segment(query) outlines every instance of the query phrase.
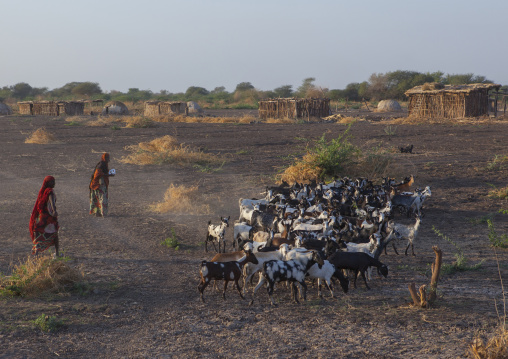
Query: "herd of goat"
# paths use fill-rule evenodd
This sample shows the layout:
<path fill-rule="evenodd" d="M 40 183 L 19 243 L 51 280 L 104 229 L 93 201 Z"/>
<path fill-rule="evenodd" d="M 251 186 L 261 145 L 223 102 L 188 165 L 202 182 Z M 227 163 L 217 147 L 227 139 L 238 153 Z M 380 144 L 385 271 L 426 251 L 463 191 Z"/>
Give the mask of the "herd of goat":
<path fill-rule="evenodd" d="M 202 261 L 200 267 L 201 278 L 198 288 L 202 302 L 204 289 L 213 281 L 224 280 L 223 295 L 224 300 L 228 282 L 233 281 L 243 300 L 247 290 L 247 286 L 255 274 L 259 272 L 259 280 L 252 293 L 251 305 L 257 291 L 265 282 L 272 306 L 275 283 L 283 281 L 290 283 L 292 297 L 297 303 L 299 295 L 306 300 L 306 278 L 317 279 L 318 295 L 322 298 L 321 287 L 323 281 L 334 298 L 333 281 L 338 280 L 343 291 L 347 294 L 350 277 L 356 289 L 356 278 L 360 273 L 368 290 L 372 268 L 377 268 L 378 273 L 386 277 L 389 268 L 378 260 L 382 252 L 390 242 L 398 255 L 395 242 L 407 241 L 405 252 L 407 256 L 410 245 L 414 257 L 414 244 L 421 221 L 423 203 L 431 194 L 430 187 L 410 191 L 415 179 L 411 175 L 398 184 L 391 178 L 385 178 L 379 186 L 364 178 L 353 179 L 345 178 L 328 183 L 295 184 L 291 186 L 287 184 L 267 188 L 265 199 L 239 199 L 240 217 L 234 224 L 233 247 L 235 251 L 226 253 L 225 233 L 231 217 L 221 217 L 221 224 L 215 225 L 209 222 L 205 246 L 205 251 L 211 244 L 218 253 L 209 261 Z M 414 223 L 404 224 L 393 219 L 399 215 L 414 219 Z M 238 282 L 243 278 L 243 290 Z"/>

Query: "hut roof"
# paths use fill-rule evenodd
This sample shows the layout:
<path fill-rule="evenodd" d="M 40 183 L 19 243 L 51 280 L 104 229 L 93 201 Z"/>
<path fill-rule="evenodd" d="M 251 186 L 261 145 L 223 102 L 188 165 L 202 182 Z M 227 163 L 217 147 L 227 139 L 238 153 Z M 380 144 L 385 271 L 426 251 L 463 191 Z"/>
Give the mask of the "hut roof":
<path fill-rule="evenodd" d="M 498 90 L 502 86 L 498 84 L 482 83 L 477 83 L 473 84 L 453 85 L 445 85 L 441 88 L 435 88 L 429 87 L 425 85 L 417 86 L 405 92 L 406 96 L 417 94 L 428 94 L 451 93 L 469 93 L 474 91 L 487 89 L 488 90 L 494 89 Z"/>

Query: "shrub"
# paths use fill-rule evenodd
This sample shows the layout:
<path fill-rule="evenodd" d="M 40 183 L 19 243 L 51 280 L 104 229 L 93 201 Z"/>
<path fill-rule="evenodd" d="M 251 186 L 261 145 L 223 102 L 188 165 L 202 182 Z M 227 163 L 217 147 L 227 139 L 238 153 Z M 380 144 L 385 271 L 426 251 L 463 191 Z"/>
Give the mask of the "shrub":
<path fill-rule="evenodd" d="M 33 321 L 34 326 L 44 332 L 56 332 L 59 328 L 63 326 L 64 322 L 63 321 L 56 318 L 56 316 L 48 316 L 44 314 L 41 314 L 38 318 Z"/>
<path fill-rule="evenodd" d="M 507 248 L 508 246 L 508 235 L 505 234 L 499 235 L 496 232 L 493 223 L 491 219 L 487 219 L 488 233 L 488 237 L 490 242 L 492 246 L 496 247 Z"/>
<path fill-rule="evenodd" d="M 171 212 L 190 213 L 195 214 L 199 213 L 206 214 L 210 213 L 210 209 L 209 205 L 203 203 L 203 199 L 198 190 L 198 186 L 187 187 L 183 186 L 176 186 L 171 184 L 169 188 L 166 190 L 163 201 L 152 205 L 151 209 L 156 212 L 162 213 Z"/>
<path fill-rule="evenodd" d="M 180 246 L 180 244 L 177 237 L 174 229 L 172 227 L 171 232 L 171 236 L 165 239 L 160 243 L 170 248 L 174 248 L 175 250 L 179 250 Z"/>

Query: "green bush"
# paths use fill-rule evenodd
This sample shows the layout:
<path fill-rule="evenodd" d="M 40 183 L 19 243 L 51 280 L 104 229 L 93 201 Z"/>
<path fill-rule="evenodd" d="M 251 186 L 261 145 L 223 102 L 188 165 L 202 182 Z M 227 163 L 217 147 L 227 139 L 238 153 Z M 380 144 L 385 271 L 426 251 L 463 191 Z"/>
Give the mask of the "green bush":
<path fill-rule="evenodd" d="M 161 242 L 161 243 L 169 248 L 172 248 L 176 250 L 179 250 L 181 245 L 179 242 L 174 229 L 171 229 L 172 234 Z"/>
<path fill-rule="evenodd" d="M 41 314 L 38 318 L 33 321 L 34 326 L 44 332 L 55 332 L 64 325 L 64 321 L 62 320 L 57 319 L 56 316 L 48 316 L 44 314 Z"/>

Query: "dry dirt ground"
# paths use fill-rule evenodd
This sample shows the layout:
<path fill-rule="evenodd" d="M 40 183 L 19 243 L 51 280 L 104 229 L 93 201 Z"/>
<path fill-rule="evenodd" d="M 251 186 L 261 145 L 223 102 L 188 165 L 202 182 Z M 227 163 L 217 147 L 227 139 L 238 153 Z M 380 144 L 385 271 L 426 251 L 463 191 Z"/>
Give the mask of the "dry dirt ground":
<path fill-rule="evenodd" d="M 122 128 L 71 126 L 61 118 L 6 116 L 0 118 L 0 224 L 0 273 L 10 274 L 12 264 L 25 259 L 31 248 L 28 226 L 29 217 L 44 176 L 51 174 L 56 177 L 61 244 L 70 265 L 82 268 L 92 289 L 87 295 L 77 293 L 40 299 L 0 299 L 0 358 L 109 358 L 128 357 L 229 358 L 233 357 L 310 358 L 455 358 L 464 356 L 468 344 L 477 332 L 491 333 L 498 325 L 498 313 L 503 314 L 503 297 L 494 250 L 489 244 L 486 224 L 475 224 L 481 217 L 507 207 L 507 202 L 486 197 L 492 186 L 507 186 L 507 171 L 502 169 L 487 170 L 488 164 L 496 155 L 507 155 L 508 123 L 504 121 L 463 125 L 392 125 L 392 136 L 381 121 L 361 121 L 352 127 L 352 142 L 363 148 L 414 145 L 414 154 L 394 154 L 404 174 L 415 174 L 417 187 L 432 186 L 432 196 L 425 205 L 426 212 L 415 246 L 416 257 L 395 255 L 392 250 L 379 258 L 391 268 L 387 279 L 374 278 L 369 292 L 361 281 L 345 295 L 342 291 L 335 300 L 326 291 L 324 301 L 317 298 L 317 288 L 309 286 L 308 301 L 298 305 L 291 302 L 288 290 L 281 286 L 276 289 L 277 307 L 271 307 L 265 289 L 259 291 L 252 306 L 229 287 L 226 301 L 210 287 L 205 291 L 206 304 L 201 303 L 197 290 L 199 262 L 212 256 L 203 250 L 208 219 L 218 223 L 220 216 L 239 217 L 238 198 L 259 197 L 288 155 L 301 153 L 304 139 L 316 139 L 324 133 L 336 137 L 345 127 L 336 123 L 227 125 L 221 124 L 162 123 L 152 128 Z M 221 170 L 209 173 L 168 165 L 139 166 L 122 163 L 118 160 L 129 153 L 123 147 L 167 135 L 176 136 L 179 141 L 229 158 Z M 426 310 L 409 307 L 408 283 L 429 284 L 429 264 L 435 259 L 431 245 L 440 245 L 445 263 L 452 263 L 457 248 L 434 233 L 433 225 L 459 245 L 472 265 L 482 261 L 481 269 L 442 276 L 438 286 L 439 298 L 434 307 Z M 171 185 L 198 185 L 213 212 L 207 215 L 159 214 L 149 211 L 149 205 L 162 200 L 166 189 Z M 104 219 L 88 216 L 88 180 L 103 151 L 111 153 L 110 168 L 115 168 L 118 174 L 110 182 L 110 215 Z M 46 333 L 34 328 L 32 322 L 42 313 L 63 320 L 65 325 L 55 333 Z M 23 143 L 30 132 L 42 126 L 56 136 L 60 143 L 44 145 Z M 162 240 L 170 235 L 174 229 L 182 245 L 178 251 L 161 245 Z M 508 253 L 501 249 L 498 253 L 501 274 L 508 279 Z M 506 215 L 494 215 L 494 222 L 499 233 L 507 233 Z M 229 227 L 226 237 L 231 244 L 232 231 Z"/>

